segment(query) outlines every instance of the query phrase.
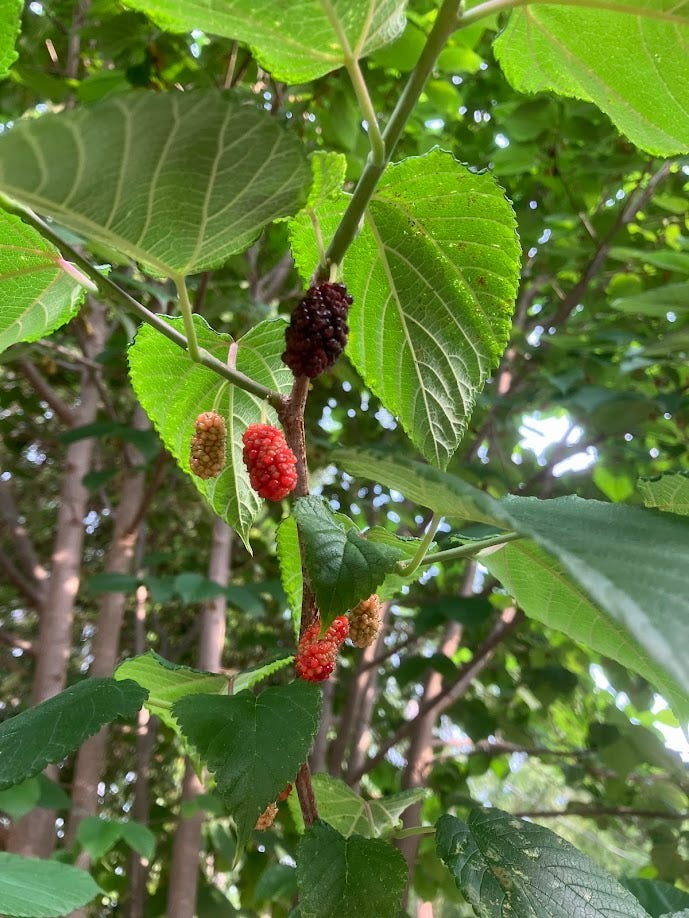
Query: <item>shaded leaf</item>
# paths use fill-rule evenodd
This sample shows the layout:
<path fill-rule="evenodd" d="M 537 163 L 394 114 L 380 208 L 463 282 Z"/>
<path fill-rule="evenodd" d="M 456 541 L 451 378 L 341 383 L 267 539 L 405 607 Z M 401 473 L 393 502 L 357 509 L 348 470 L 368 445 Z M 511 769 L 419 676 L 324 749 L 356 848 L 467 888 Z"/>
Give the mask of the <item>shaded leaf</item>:
<path fill-rule="evenodd" d="M 65 269 L 59 251 L 40 236 L 33 228 L 26 225 L 17 217 L 0 210 L 0 301 L 2 305 L 0 312 L 0 352 L 18 342 L 31 342 L 45 336 L 66 323 L 77 314 L 86 291 Z"/>
<path fill-rule="evenodd" d="M 191 361 L 186 352 L 148 325 L 139 328 L 134 344 L 129 349 L 130 375 L 135 392 L 165 444 L 183 470 L 191 475 L 195 485 L 218 515 L 237 531 L 247 547 L 250 527 L 264 504 L 250 486 L 249 477 L 242 459 L 242 435 L 249 424 L 259 422 L 264 413 L 268 423 L 278 423 L 275 414 L 263 401 L 224 380 L 212 371 Z M 236 369 L 276 391 L 289 392 L 293 379 L 291 372 L 280 360 L 284 347 L 284 321 L 278 320 L 259 323 L 237 342 Z M 199 413 L 216 409 L 225 419 L 227 427 L 227 465 L 217 478 L 204 480 L 192 475 L 189 464 L 189 454 L 195 419 Z M 229 336 L 215 333 L 201 317 L 193 316 L 199 345 L 225 363 L 232 341 Z M 182 319 L 167 319 L 170 326 L 183 330 Z"/>
<path fill-rule="evenodd" d="M 233 253 L 245 250 L 268 222 L 297 212 L 304 203 L 311 177 L 301 143 L 268 113 L 240 103 L 231 96 L 207 90 L 181 93 L 140 92 L 114 96 L 98 104 L 20 122 L 0 137 L 0 189 L 90 240 L 112 248 L 147 266 L 154 273 L 166 276 L 194 274 L 223 263 Z"/>
<path fill-rule="evenodd" d="M 0 913 L 9 918 L 49 918 L 66 915 L 90 902 L 101 891 L 89 873 L 53 860 L 44 860 L 0 852 Z"/>
<path fill-rule="evenodd" d="M 622 880 L 622 883 L 635 897 L 652 918 L 659 918 L 669 912 L 674 912 L 684 908 L 689 910 L 689 893 L 675 887 L 669 883 L 658 880 L 631 878 Z"/>
<path fill-rule="evenodd" d="M 370 542 L 354 527 L 346 529 L 319 498 L 310 496 L 297 499 L 293 512 L 303 540 L 306 565 L 310 580 L 324 623 L 329 623 L 336 616 L 353 607 L 358 601 L 369 597 L 383 581 L 387 572 L 394 570 L 397 561 L 405 556 L 400 549 L 382 543 Z"/>
<path fill-rule="evenodd" d="M 178 701 L 173 707 L 173 712 L 185 737 L 195 748 L 216 779 L 217 789 L 236 823 L 239 849 L 245 845 L 258 817 L 268 804 L 276 799 L 287 783 L 294 781 L 299 767 L 308 755 L 317 728 L 320 713 L 321 693 L 316 685 L 299 680 L 284 686 L 270 687 L 256 697 L 247 691 L 229 697 L 207 696 L 189 696 Z"/>
<path fill-rule="evenodd" d="M 120 682 L 110 678 L 91 678 L 78 683 L 33 708 L 12 717 L 0 724 L 0 789 L 8 787 L 36 774 L 48 764 L 60 761 L 105 725 L 119 718 L 131 717 L 140 709 L 147 696 L 147 691 L 131 680 Z"/>
<path fill-rule="evenodd" d="M 317 0 L 303 0 L 299 3 L 285 3 L 281 0 L 264 0 L 260 7 L 250 0 L 214 0 L 200 4 L 181 4 L 172 0 L 126 0 L 126 5 L 146 13 L 167 30 L 187 32 L 197 29 L 250 44 L 257 61 L 277 79 L 289 83 L 307 82 L 342 66 L 344 62 L 344 50 L 323 4 Z M 404 0 L 378 0 L 365 4 L 348 0 L 331 0 L 328 4 L 343 30 L 354 56 L 358 58 L 395 39 L 404 28 Z"/>
<path fill-rule="evenodd" d="M 336 915 L 350 915 L 359 918 L 397 918 L 406 881 L 406 865 L 400 852 L 389 843 L 379 839 L 368 839 L 356 834 L 346 838 L 325 822 L 319 820 L 304 835 L 299 844 L 297 859 L 299 894 L 299 906 L 301 918 L 331 918 Z"/>
<path fill-rule="evenodd" d="M 614 0 L 604 9 L 534 4 L 512 11 L 506 27 L 494 43 L 496 57 L 511 84 L 522 93 L 552 90 L 565 96 L 592 101 L 638 146 L 650 153 L 669 156 L 689 150 L 689 85 L 685 79 L 687 46 L 689 39 L 689 7 L 673 0 L 647 0 L 642 4 L 632 4 L 624 0 Z"/>
<path fill-rule="evenodd" d="M 124 661 L 115 670 L 114 677 L 118 680 L 132 680 L 145 688 L 148 692 L 146 706 L 149 711 L 159 717 L 165 724 L 173 729 L 178 730 L 177 722 L 169 711 L 176 700 L 188 695 L 197 694 L 226 694 L 229 682 L 225 676 L 196 669 L 168 661 L 153 651 L 149 651 L 144 654 Z"/>
<path fill-rule="evenodd" d="M 449 815 L 441 816 L 436 827 L 436 844 L 438 855 L 448 867 L 458 887 L 480 918 L 502 918 L 507 914 L 528 918 L 628 918 L 649 918 L 636 899 L 609 874 L 559 836 L 544 827 L 517 818 L 494 808 L 473 808 L 466 822 Z"/>

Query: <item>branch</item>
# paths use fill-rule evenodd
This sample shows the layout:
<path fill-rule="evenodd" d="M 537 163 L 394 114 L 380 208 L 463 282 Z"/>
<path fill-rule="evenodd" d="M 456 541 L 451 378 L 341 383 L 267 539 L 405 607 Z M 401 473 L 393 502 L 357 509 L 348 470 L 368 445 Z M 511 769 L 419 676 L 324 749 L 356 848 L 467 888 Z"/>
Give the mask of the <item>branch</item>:
<path fill-rule="evenodd" d="M 565 296 L 549 324 L 557 326 L 566 320 L 577 305 L 600 270 L 619 231 L 632 222 L 638 211 L 644 207 L 670 172 L 672 165 L 672 161 L 665 161 L 649 180 L 645 187 L 638 186 L 630 195 L 625 206 L 621 210 L 614 224 L 601 242 L 584 270 L 581 278 Z"/>
<path fill-rule="evenodd" d="M 24 574 L 27 575 L 33 591 L 42 595 L 43 585 L 48 578 L 48 572 L 40 561 L 36 551 L 25 527 L 20 521 L 19 513 L 9 479 L 0 478 L 0 519 L 4 521 L 11 534 L 16 552 L 23 569 Z"/>
<path fill-rule="evenodd" d="M 92 281 L 101 297 L 114 303 L 127 311 L 133 312 L 143 321 L 150 325 L 178 346 L 190 352 L 187 338 L 159 316 L 140 303 L 108 277 L 102 274 L 74 248 L 67 243 L 46 223 L 32 211 L 0 193 L 0 206 L 7 211 L 18 216 L 54 245 L 74 263 L 85 276 L 81 281 L 85 284 L 87 278 Z M 198 348 L 198 362 L 230 382 L 277 407 L 282 398 L 280 394 L 262 385 L 219 360 L 203 348 Z"/>
<path fill-rule="evenodd" d="M 416 716 L 402 725 L 379 749 L 377 753 L 363 765 L 359 771 L 351 776 L 351 781 L 356 781 L 369 772 L 385 758 L 390 749 L 406 738 L 414 731 L 415 723 L 421 718 L 431 715 L 437 716 L 464 694 L 476 677 L 489 663 L 496 649 L 514 629 L 524 621 L 524 614 L 518 610 L 508 618 L 505 614 L 510 610 L 506 610 L 484 643 L 475 650 L 472 660 L 463 666 L 454 682 L 437 694 L 419 706 Z"/>
<path fill-rule="evenodd" d="M 0 629 L 0 643 L 10 647 L 17 648 L 31 655 L 35 655 L 34 643 L 11 632 Z"/>
<path fill-rule="evenodd" d="M 14 584 L 17 588 L 29 602 L 34 607 L 38 610 L 42 609 L 43 601 L 43 594 L 39 588 L 30 580 L 22 574 L 1 548 L 0 550 L 0 568 L 5 574 L 10 582 Z"/>
<path fill-rule="evenodd" d="M 609 816 L 625 818 L 637 818 L 658 819 L 674 821 L 689 821 L 689 813 L 678 813 L 665 810 L 641 810 L 623 806 L 616 807 L 592 806 L 575 804 L 562 811 L 554 810 L 527 810 L 512 814 L 519 818 L 557 818 L 569 816 L 576 816 L 594 818 Z"/>
<path fill-rule="evenodd" d="M 19 370 L 29 382 L 41 399 L 46 402 L 60 420 L 67 426 L 72 426 L 75 422 L 75 414 L 71 407 L 58 395 L 33 362 L 23 359 L 17 362 Z"/>

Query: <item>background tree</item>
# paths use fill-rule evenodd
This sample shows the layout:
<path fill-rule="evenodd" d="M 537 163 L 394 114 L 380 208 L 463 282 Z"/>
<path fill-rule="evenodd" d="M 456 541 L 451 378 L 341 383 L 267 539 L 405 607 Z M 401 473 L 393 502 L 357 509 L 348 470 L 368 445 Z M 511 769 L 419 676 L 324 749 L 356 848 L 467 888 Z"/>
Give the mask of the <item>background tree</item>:
<path fill-rule="evenodd" d="M 313 0 L 298 7 L 228 1 L 204 12 L 162 0 L 5 4 L 0 10 L 0 392 L 0 571 L 0 913 L 11 915 L 399 915 L 615 915 L 668 915 L 689 907 L 686 657 L 689 532 L 687 319 L 689 138 L 688 23 L 683 6 L 482 3 Z M 341 281 L 354 297 L 346 355 L 316 379 L 292 373 L 283 361 L 286 322 L 311 283 Z M 316 686 L 293 675 L 297 640 L 319 615 L 322 630 L 374 593 L 380 594 L 382 626 L 369 647 L 342 644 L 333 676 Z M 266 503 L 252 490 L 241 453 L 248 424 L 281 426 L 297 460 L 297 487 L 287 499 Z M 190 474 L 189 447 L 197 414 L 217 410 L 227 422 L 226 468 L 208 481 Z M 274 800 L 280 806 L 271 827 L 253 829 Z"/>

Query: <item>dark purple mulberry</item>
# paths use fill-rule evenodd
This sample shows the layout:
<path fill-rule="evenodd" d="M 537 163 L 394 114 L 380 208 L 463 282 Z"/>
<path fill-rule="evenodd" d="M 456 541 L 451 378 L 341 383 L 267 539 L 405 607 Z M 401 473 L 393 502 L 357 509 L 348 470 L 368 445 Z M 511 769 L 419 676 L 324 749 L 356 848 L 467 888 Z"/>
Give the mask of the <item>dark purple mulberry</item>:
<path fill-rule="evenodd" d="M 352 300 L 344 285 L 335 283 L 323 283 L 318 286 L 311 287 L 292 313 L 290 324 L 286 331 L 286 349 L 281 358 L 296 376 L 317 377 L 337 361 L 345 347 L 349 330 L 346 320 Z"/>

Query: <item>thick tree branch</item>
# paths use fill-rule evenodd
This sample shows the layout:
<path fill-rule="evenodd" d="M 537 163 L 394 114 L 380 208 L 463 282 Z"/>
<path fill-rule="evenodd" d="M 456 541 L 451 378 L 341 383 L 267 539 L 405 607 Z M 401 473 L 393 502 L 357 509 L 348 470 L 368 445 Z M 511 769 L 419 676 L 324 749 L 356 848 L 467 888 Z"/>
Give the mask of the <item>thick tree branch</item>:
<path fill-rule="evenodd" d="M 36 587 L 35 582 L 31 581 L 21 573 L 4 551 L 0 548 L 0 568 L 4 573 L 9 581 L 17 588 L 24 597 L 36 610 L 40 611 L 43 603 L 43 593 Z"/>

